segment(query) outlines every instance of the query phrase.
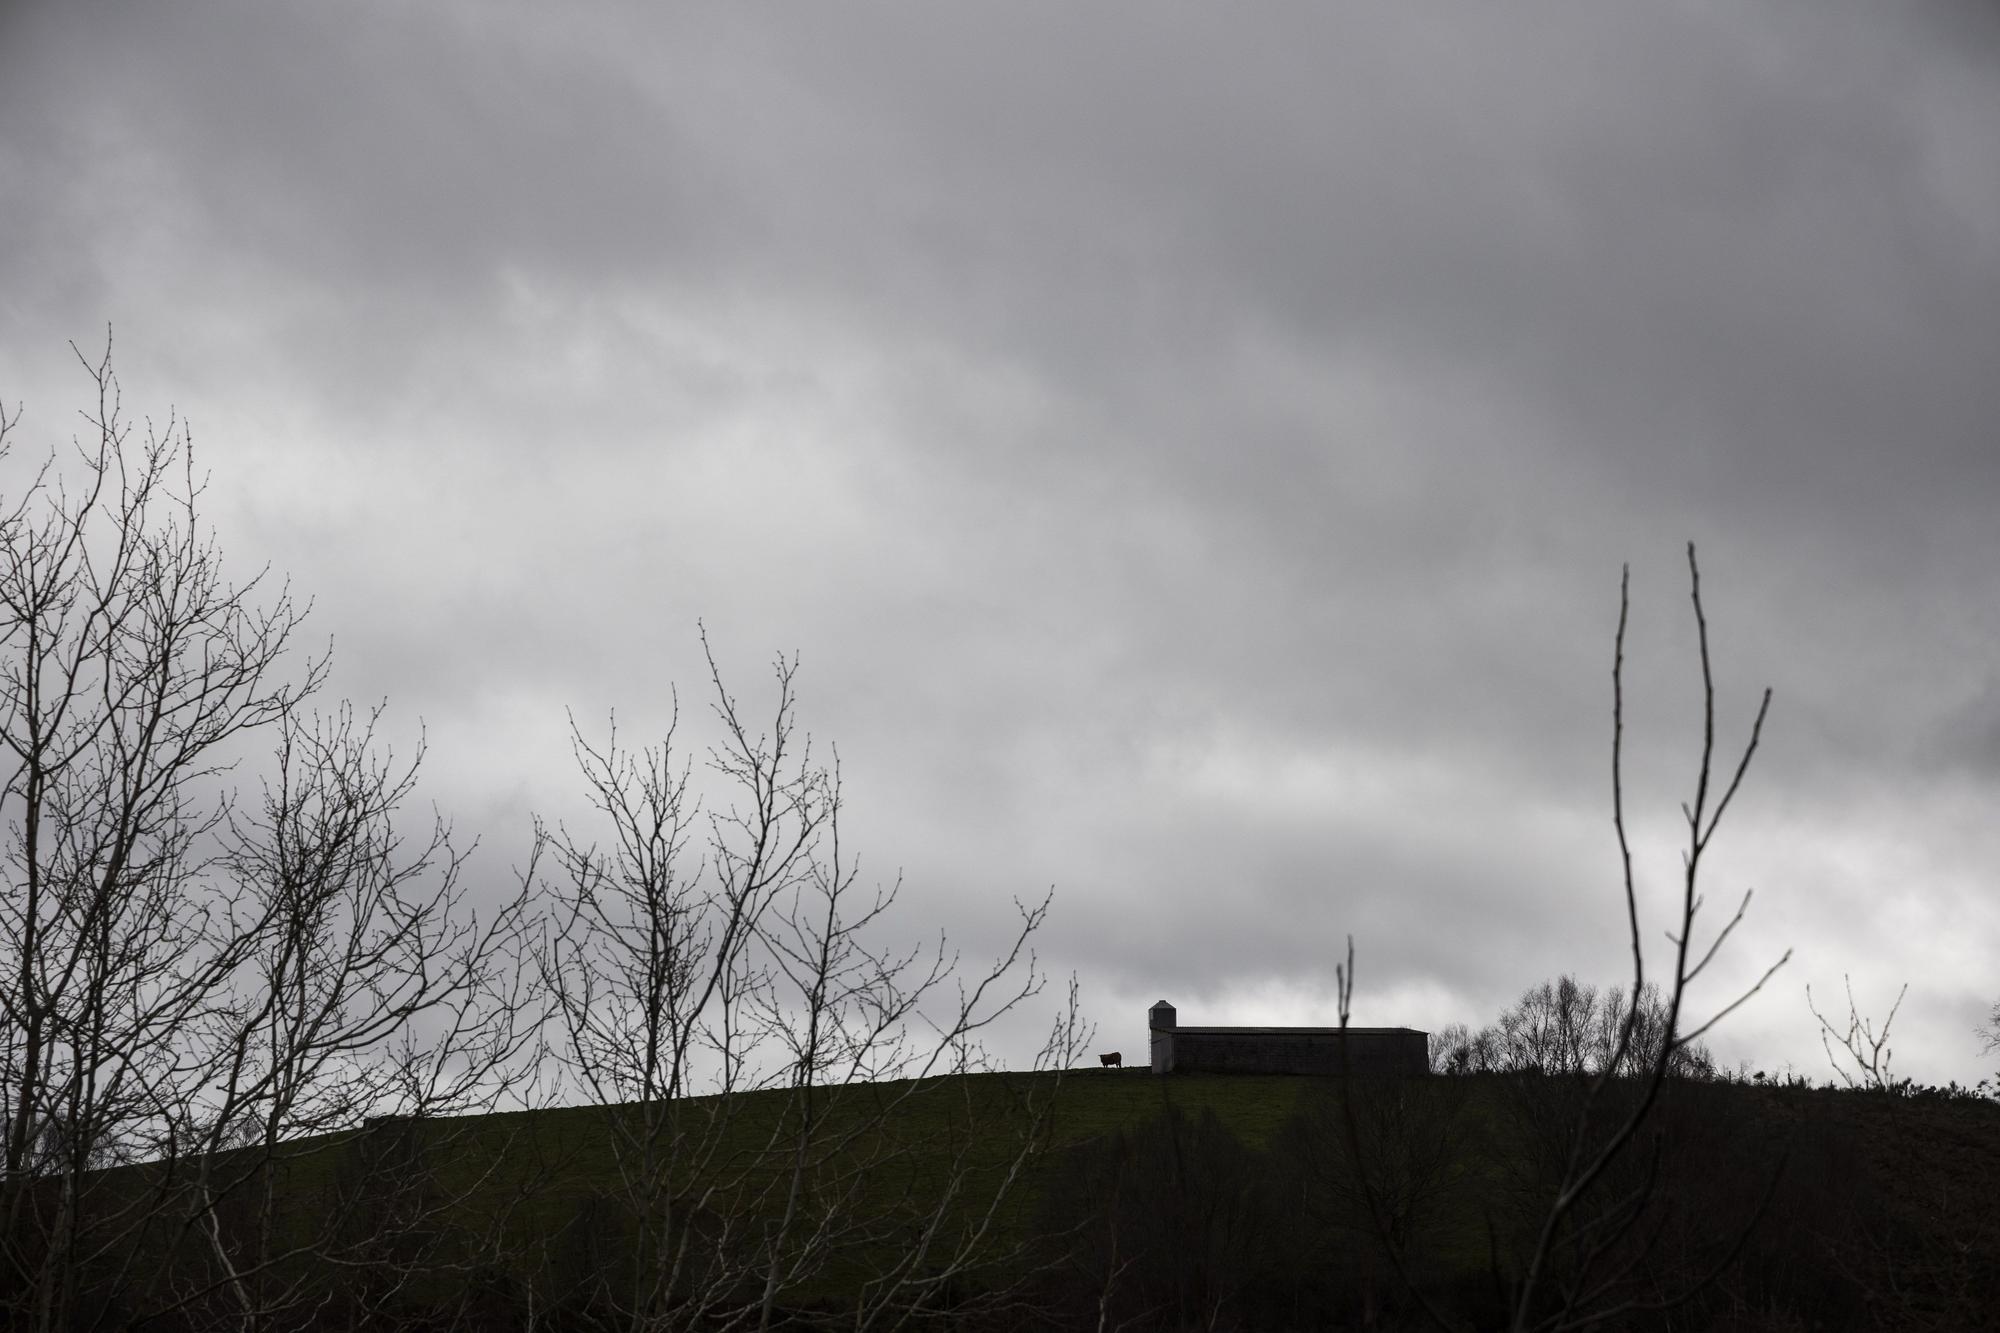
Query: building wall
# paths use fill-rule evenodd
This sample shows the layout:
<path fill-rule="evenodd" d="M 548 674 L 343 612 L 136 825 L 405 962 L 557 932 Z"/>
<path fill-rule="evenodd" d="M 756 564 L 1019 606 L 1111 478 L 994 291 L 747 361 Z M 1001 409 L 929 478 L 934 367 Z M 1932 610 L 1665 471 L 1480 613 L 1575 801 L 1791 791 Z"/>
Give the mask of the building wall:
<path fill-rule="evenodd" d="M 1374 1075 L 1425 1076 L 1429 1069 L 1427 1032 L 1401 1028 L 1182 1027 L 1178 1024 L 1176 1008 L 1164 999 L 1148 1009 L 1152 1072 L 1339 1075 L 1345 1072 Z"/>
<path fill-rule="evenodd" d="M 1172 1048 L 1168 1066 L 1174 1072 L 1338 1075 L 1347 1070 L 1361 1075 L 1422 1075 L 1428 1072 L 1427 1033 L 1411 1030 L 1338 1032 L 1303 1029 L 1280 1029 L 1223 1031 L 1182 1028 L 1171 1032 Z M 1343 1040 L 1348 1045 L 1349 1057 L 1344 1065 L 1341 1052 Z"/>

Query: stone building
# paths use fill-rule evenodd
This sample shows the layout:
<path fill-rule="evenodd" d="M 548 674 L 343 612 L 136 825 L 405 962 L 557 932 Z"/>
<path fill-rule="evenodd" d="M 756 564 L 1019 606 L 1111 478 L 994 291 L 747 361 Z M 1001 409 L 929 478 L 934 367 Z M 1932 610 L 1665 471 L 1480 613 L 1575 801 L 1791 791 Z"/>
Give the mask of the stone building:
<path fill-rule="evenodd" d="M 1176 1007 L 1162 999 L 1149 1010 L 1152 1070 L 1156 1073 L 1174 1072 L 1339 1075 L 1345 1069 L 1356 1074 L 1424 1075 L 1429 1069 L 1427 1032 L 1398 1027 L 1235 1027 L 1178 1025 Z M 1343 1061 L 1342 1044 L 1348 1051 Z"/>

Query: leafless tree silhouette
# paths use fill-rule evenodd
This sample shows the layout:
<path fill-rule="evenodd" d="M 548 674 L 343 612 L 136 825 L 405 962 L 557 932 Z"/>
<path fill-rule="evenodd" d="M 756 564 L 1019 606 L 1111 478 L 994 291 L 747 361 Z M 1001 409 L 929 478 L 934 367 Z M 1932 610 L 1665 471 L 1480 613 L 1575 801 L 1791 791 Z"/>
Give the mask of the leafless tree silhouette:
<path fill-rule="evenodd" d="M 489 1104 L 520 1045 L 503 957 L 520 936 L 520 901 L 483 926 L 462 912 L 458 857 L 442 824 L 422 850 L 404 852 L 392 822 L 416 774 L 373 759 L 372 731 L 346 711 L 312 722 L 301 711 L 325 680 L 325 656 L 284 673 L 305 612 L 284 589 L 229 582 L 199 513 L 203 488 L 183 423 L 136 441 L 122 418 L 108 342 L 102 358 L 84 361 L 97 395 L 72 461 L 51 455 L 0 500 L 0 742 L 6 750 L 7 889 L 0 897 L 0 1308 L 9 1327 L 55 1330 L 122 1322 L 167 1308 L 248 1328 L 303 1294 L 296 1258 L 326 1259 L 344 1214 L 279 1218 L 275 1192 L 297 1141 L 355 1129 L 370 1115 L 421 1115 Z M 255 815 L 239 815 L 221 784 L 254 732 L 279 735 L 278 772 Z M 20 416 L 0 414 L 0 454 Z"/>
<path fill-rule="evenodd" d="M 1611 1067 L 1617 1076 L 1639 1075 L 1656 1060 L 1666 1029 L 1666 1003 L 1655 982 L 1643 986 L 1636 1006 L 1629 1003 L 1622 985 L 1602 991 L 1567 975 L 1531 988 L 1493 1024 L 1475 1033 L 1463 1024 L 1452 1024 L 1429 1036 L 1431 1071 L 1454 1074 L 1528 1072 L 1556 1075 L 1595 1075 Z M 1703 1077 L 1714 1074 L 1714 1059 L 1700 1042 L 1687 1042 L 1670 1053 L 1670 1076 Z M 1629 1022 L 1633 1030 L 1620 1051 L 1619 1035 Z"/>
<path fill-rule="evenodd" d="M 1631 1161 L 1668 1077 L 1704 1034 L 1761 988 L 1790 956 L 1789 949 L 1748 988 L 1701 1023 L 1687 1024 L 1682 1013 L 1688 985 L 1704 971 L 1748 910 L 1750 891 L 1704 947 L 1696 944 L 1693 933 L 1703 902 L 1698 883 L 1702 859 L 1756 752 L 1772 695 L 1765 689 L 1742 753 L 1723 784 L 1715 767 L 1715 686 L 1696 550 L 1690 542 L 1687 553 L 1703 688 L 1703 740 L 1693 799 L 1681 807 L 1687 832 L 1677 918 L 1668 933 L 1674 956 L 1666 983 L 1655 992 L 1648 978 L 1624 803 L 1624 646 L 1629 613 L 1629 566 L 1622 574 L 1613 667 L 1612 796 L 1632 963 L 1631 989 L 1613 1005 L 1617 1025 L 1593 1075 L 1577 1060 L 1587 1080 L 1569 1119 L 1553 1192 L 1513 1286 L 1510 1302 L 1513 1329 L 1574 1329 L 1601 1325 L 1686 1302 L 1733 1259 L 1753 1217 L 1717 1268 L 1667 1293 L 1634 1293 L 1629 1282 L 1650 1247 L 1637 1233 L 1655 1194 L 1660 1149 L 1657 1137 L 1636 1169 Z M 1582 996 L 1573 985 L 1555 989 L 1501 1040 L 1533 1046 L 1561 1064 L 1589 1046 Z M 1345 965 L 1337 970 L 1340 1022 L 1347 1027 L 1354 981 L 1352 940 Z M 1393 1246 L 1399 1273 L 1436 1323 L 1449 1329 L 1451 1322 L 1416 1287 Z M 1363 1190 L 1385 1236 L 1380 1200 L 1363 1174 Z M 1361 1161 L 1354 1116 L 1346 1117 L 1351 1150 Z M 1647 1002 L 1657 992 L 1662 1011 Z"/>
<path fill-rule="evenodd" d="M 1019 928 L 999 959 L 964 976 L 946 940 L 893 953 L 880 943 L 900 886 L 867 889 L 842 839 L 840 766 L 817 764 L 795 721 L 796 658 L 775 662 L 776 704 L 768 730 L 755 730 L 707 653 L 721 740 L 708 762 L 733 799 L 727 809 L 702 811 L 688 793 L 691 769 L 666 742 L 637 752 L 621 746 L 615 727 L 602 747 L 588 742 L 572 720 L 572 745 L 598 817 L 596 835 L 540 825 L 529 878 L 542 878 L 556 905 L 536 959 L 560 1029 L 559 1054 L 578 1090 L 610 1111 L 617 1179 L 608 1203 L 623 1221 L 629 1264 L 595 1269 L 588 1299 L 631 1330 L 701 1326 L 765 1328 L 836 1264 L 868 1272 L 848 1321 L 862 1328 L 894 1323 L 992 1262 L 993 1221 L 1037 1145 L 1052 1086 L 1023 1083 L 1008 1116 L 978 1113 L 949 1077 L 983 1068 L 977 1036 L 1043 987 L 1030 945 L 1050 902 L 1022 905 Z M 1085 1042 L 1072 991 L 1037 1066 L 1065 1069 Z M 903 1182 L 885 1209 L 883 1181 Z M 1009 1145 L 993 1163 L 994 1134 Z"/>
<path fill-rule="evenodd" d="M 1813 1003 L 1809 985 L 1806 989 L 1808 1007 L 1819 1024 L 1822 1045 L 1831 1066 L 1847 1087 L 1887 1090 L 1895 1087 L 1891 1069 L 1892 1049 L 1888 1046 L 1891 1025 L 1907 990 L 1907 983 L 1900 990 L 1878 1030 L 1872 1021 L 1861 1015 L 1853 995 L 1851 978 L 1843 976 L 1850 1011 L 1845 1029 L 1837 1028 Z"/>

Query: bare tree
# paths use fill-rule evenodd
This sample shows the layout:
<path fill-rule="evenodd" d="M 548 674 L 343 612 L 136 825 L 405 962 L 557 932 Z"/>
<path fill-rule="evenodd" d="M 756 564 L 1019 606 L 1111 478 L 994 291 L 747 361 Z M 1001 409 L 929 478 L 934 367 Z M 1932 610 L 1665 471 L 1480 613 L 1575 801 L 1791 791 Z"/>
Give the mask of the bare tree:
<path fill-rule="evenodd" d="M 1819 1024 L 1821 1038 L 1829 1063 L 1847 1087 L 1889 1091 L 1896 1087 L 1891 1071 L 1892 1050 L 1888 1045 L 1893 1020 L 1907 991 L 1907 983 L 1902 987 L 1878 1030 L 1872 1021 L 1861 1015 L 1853 995 L 1851 978 L 1843 976 L 1850 1011 L 1845 1029 L 1838 1029 L 1813 1003 L 1809 985 L 1806 989 L 1808 1007 Z"/>
<path fill-rule="evenodd" d="M 1508 1068 L 1560 1075 L 1590 1073 L 1599 1023 L 1599 998 L 1597 990 L 1565 974 L 1553 983 L 1545 982 L 1525 994 L 1521 1001 L 1502 1015 L 1499 1025 L 1499 1042 L 1503 1061 Z"/>
<path fill-rule="evenodd" d="M 1609 1069 L 1614 1077 L 1644 1077 L 1664 1055 L 1669 1078 L 1708 1079 L 1717 1076 L 1716 1060 L 1705 1044 L 1697 1039 L 1670 1040 L 1668 1004 L 1654 981 L 1647 981 L 1637 992 L 1636 1000 L 1629 1001 L 1622 986 L 1613 986 L 1607 992 L 1598 1014 L 1598 1029 L 1592 1036 L 1593 1062 L 1589 1072 L 1596 1073 Z M 1619 1035 L 1629 1027 L 1621 1052 Z"/>
<path fill-rule="evenodd" d="M 367 1270 L 347 1290 L 380 1303 L 439 1254 L 412 1255 L 407 1240 L 485 1185 L 500 1156 L 490 1143 L 470 1171 L 459 1164 L 451 1190 L 437 1191 L 438 1169 L 460 1145 L 444 1118 L 489 1109 L 531 1073 L 519 1058 L 532 1033 L 522 992 L 527 895 L 498 904 L 484 923 L 467 901 L 464 860 L 441 817 L 421 844 L 406 847 L 395 816 L 414 788 L 423 751 L 402 767 L 374 741 L 379 710 L 362 722 L 345 705 L 329 718 L 283 720 L 275 768 L 256 817 L 229 817 L 225 859 L 236 902 L 247 905 L 253 949 L 198 1029 L 206 1077 L 173 1110 L 185 1166 L 180 1220 L 199 1234 L 206 1263 L 184 1265 L 172 1283 L 177 1307 L 218 1292 L 228 1323 L 244 1326 L 323 1299 L 328 1265 Z M 313 1224 L 300 1226 L 300 1179 L 345 1167 L 311 1202 Z"/>
<path fill-rule="evenodd" d="M 1790 957 L 1789 949 L 1750 986 L 1699 1024 L 1685 1022 L 1682 1012 L 1688 986 L 1705 970 L 1748 909 L 1750 890 L 1705 946 L 1697 946 L 1693 933 L 1703 902 L 1698 886 L 1701 861 L 1756 752 L 1772 695 L 1765 689 L 1740 758 L 1724 784 L 1715 768 L 1715 689 L 1697 557 L 1691 542 L 1687 553 L 1703 687 L 1703 737 L 1693 799 L 1681 807 L 1687 830 L 1678 911 L 1667 937 L 1674 951 L 1666 985 L 1650 991 L 1632 860 L 1626 829 L 1623 782 L 1624 645 L 1629 609 L 1629 567 L 1622 574 L 1613 667 L 1612 798 L 1632 962 L 1631 988 L 1618 1000 L 1616 1031 L 1573 1111 L 1553 1191 L 1513 1285 L 1511 1324 L 1516 1330 L 1584 1328 L 1679 1305 L 1712 1280 L 1722 1265 L 1671 1293 L 1635 1292 L 1630 1282 L 1650 1247 L 1636 1233 L 1655 1194 L 1659 1147 L 1656 1137 L 1649 1157 L 1635 1165 L 1632 1157 L 1676 1062 L 1712 1027 L 1755 994 Z M 1562 1061 L 1570 1054 L 1566 1031 L 1581 1016 L 1582 996 L 1573 989 L 1567 1001 L 1553 990 L 1524 1035 Z M 1347 1026 L 1354 978 L 1351 939 L 1346 964 L 1338 973 L 1340 1025 Z M 1393 1245 L 1398 1271 L 1442 1328 L 1451 1324 L 1417 1289 Z M 1385 1237 L 1380 1202 L 1364 1174 L 1364 1193 Z M 1649 1013 L 1648 995 L 1660 994 L 1664 1012 Z M 1352 1115 L 1346 1118 L 1351 1146 L 1358 1139 Z M 1732 1262 L 1746 1229 L 1721 1262 Z M 1635 1052 L 1649 1057 L 1635 1067 Z"/>
<path fill-rule="evenodd" d="M 938 1124 L 939 1074 L 979 1069 L 978 1033 L 1040 991 L 1042 978 L 1028 944 L 1047 916 L 1048 900 L 1022 907 L 1019 929 L 999 959 L 965 977 L 946 941 L 889 953 L 878 942 L 898 887 L 863 889 L 858 863 L 842 845 L 839 764 L 818 765 L 794 720 L 796 659 L 775 662 L 777 700 L 769 731 L 755 731 L 707 654 L 721 739 L 708 764 L 734 799 L 726 809 L 703 811 L 688 793 L 691 770 L 666 742 L 636 753 L 620 746 L 616 731 L 598 748 L 572 723 L 572 745 L 599 819 L 602 841 L 539 825 L 529 879 L 548 861 L 554 917 L 536 957 L 559 1026 L 559 1054 L 580 1092 L 609 1108 L 616 1186 L 603 1203 L 620 1222 L 620 1263 L 586 1263 L 584 1299 L 631 1329 L 771 1326 L 788 1297 L 807 1290 L 837 1263 L 870 1270 L 848 1322 L 862 1328 L 898 1322 L 990 1262 L 996 1212 L 1035 1148 L 1048 1090 L 1023 1085 L 1018 1113 L 984 1123 L 968 1102 L 944 1139 L 912 1143 L 908 1126 Z M 1073 994 L 1042 1055 L 1061 1069 L 1083 1045 Z M 993 1133 L 1012 1141 L 995 1162 Z"/>
<path fill-rule="evenodd" d="M 1449 1025 L 1428 1037 L 1431 1072 L 1451 1074 L 1533 1072 L 1552 1075 L 1593 1076 L 1610 1069 L 1616 1077 L 1641 1076 L 1657 1058 L 1666 1033 L 1667 1005 L 1655 982 L 1644 983 L 1636 1005 L 1628 1003 L 1624 987 L 1615 985 L 1603 992 L 1568 975 L 1531 988 L 1493 1024 L 1475 1033 L 1464 1024 Z M 1706 1077 L 1714 1075 L 1714 1059 L 1702 1043 L 1693 1040 L 1679 1045 L 1669 1055 L 1669 1074 L 1678 1077 Z M 1630 1027 L 1621 1051 L 1619 1037 Z"/>
<path fill-rule="evenodd" d="M 0 739 L 9 765 L 0 793 L 8 840 L 0 929 L 0 1317 L 11 1328 L 55 1330 L 121 1323 L 164 1305 L 254 1328 L 289 1297 L 270 1288 L 282 1256 L 322 1258 L 340 1215 L 277 1217 L 280 1165 L 297 1140 L 357 1128 L 366 1116 L 488 1105 L 520 1044 L 503 958 L 523 911 L 517 902 L 483 926 L 463 914 L 459 864 L 442 829 L 412 858 L 401 850 L 391 819 L 415 775 L 371 760 L 372 735 L 344 710 L 326 724 L 306 724 L 300 709 L 325 681 L 325 656 L 285 673 L 305 610 L 261 576 L 231 584 L 199 515 L 202 489 L 185 426 L 174 420 L 139 443 L 123 422 L 108 344 L 103 358 L 83 361 L 97 394 L 72 462 L 50 456 L 0 499 Z M 253 732 L 279 732 L 278 774 L 255 817 L 239 817 L 222 785 Z M 0 453 L 20 416 L 0 414 Z"/>
<path fill-rule="evenodd" d="M 6 1128 L 1 1262 L 10 1312 L 20 1327 L 69 1327 L 80 1314 L 79 1274 L 109 1254 L 142 1211 L 94 1212 L 92 1167 L 158 1155 L 176 1089 L 201 1077 L 180 1038 L 251 952 L 250 933 L 232 933 L 232 906 L 190 892 L 211 867 L 203 846 L 224 815 L 203 788 L 229 764 L 230 744 L 242 733 L 275 723 L 323 680 L 323 658 L 290 683 L 277 674 L 303 613 L 281 588 L 268 610 L 254 603 L 259 578 L 239 588 L 224 581 L 215 547 L 197 526 L 198 485 L 184 431 L 174 422 L 135 448 L 122 421 L 108 351 L 90 369 L 98 399 L 75 477 L 51 459 L 35 470 L 0 517 L 0 731 L 12 766 L 0 794 L 9 815 L 9 888 L 0 903 Z"/>

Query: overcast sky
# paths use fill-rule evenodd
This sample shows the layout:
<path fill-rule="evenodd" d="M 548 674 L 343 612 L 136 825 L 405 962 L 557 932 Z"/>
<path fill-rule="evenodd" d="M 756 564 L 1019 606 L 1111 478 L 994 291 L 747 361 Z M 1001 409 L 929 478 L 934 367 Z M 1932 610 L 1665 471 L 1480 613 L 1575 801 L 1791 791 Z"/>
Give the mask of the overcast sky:
<path fill-rule="evenodd" d="M 1656 959 L 1700 742 L 1700 689 L 1683 544 L 1699 545 L 1726 745 L 1739 745 L 1764 685 L 1776 691 L 1763 747 L 1710 852 L 1711 926 L 1752 886 L 1756 899 L 1694 1005 L 1720 1004 L 1789 947 L 1793 961 L 1713 1039 L 1726 1063 L 1826 1074 L 1803 988 L 1839 1005 L 1842 974 L 1877 1017 L 1906 981 L 1896 1068 L 1935 1081 L 1993 1073 L 1974 1031 L 2000 988 L 2000 28 L 1982 7 L 1916 3 L 1461 5 L 863 5 L 73 4 L 0 8 L 0 397 L 26 405 L 9 473 L 69 437 L 88 385 L 65 343 L 98 351 L 111 324 L 128 411 L 192 420 L 216 530 L 236 569 L 289 575 L 335 648 L 334 693 L 389 704 L 392 735 L 430 737 L 425 793 L 483 841 L 474 869 L 498 890 L 527 849 L 530 813 L 573 809 L 564 709 L 638 738 L 664 727 L 674 681 L 694 739 L 704 696 L 697 617 L 746 700 L 779 650 L 801 654 L 802 723 L 843 756 L 854 843 L 872 875 L 905 875 L 904 923 L 990 950 L 1017 897 L 1056 891 L 1042 960 L 1077 978 L 1104 1049 L 1143 1050 L 1145 1005 L 1169 997 L 1185 1022 L 1332 1022 L 1333 961 L 1354 934 L 1361 1024 L 1485 1023 L 1526 987 L 1564 971 L 1609 983 L 1625 964 L 1609 780 L 1610 666 L 1621 563 L 1632 564 L 1627 791 Z"/>

